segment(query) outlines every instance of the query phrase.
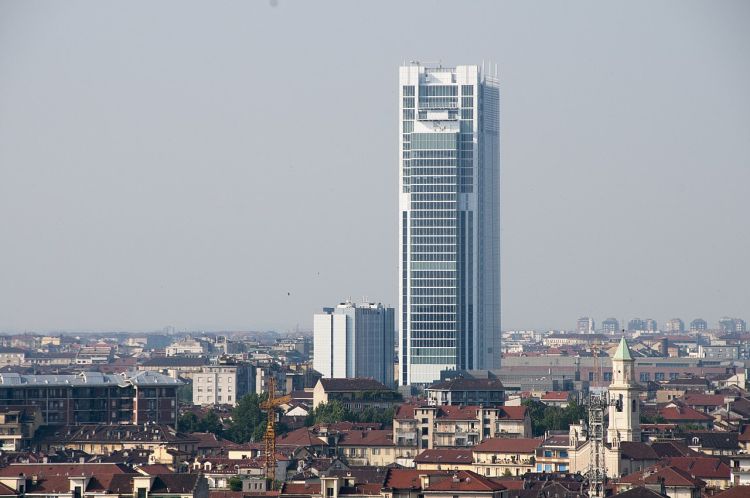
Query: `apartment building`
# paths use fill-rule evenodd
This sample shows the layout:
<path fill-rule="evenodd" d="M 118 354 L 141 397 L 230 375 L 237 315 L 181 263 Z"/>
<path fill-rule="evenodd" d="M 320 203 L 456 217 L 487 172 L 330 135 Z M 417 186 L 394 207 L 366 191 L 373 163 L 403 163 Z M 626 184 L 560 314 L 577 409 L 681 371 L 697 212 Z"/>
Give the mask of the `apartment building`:
<path fill-rule="evenodd" d="M 235 363 L 229 360 L 224 359 L 215 365 L 208 365 L 201 367 L 201 371 L 193 374 L 193 404 L 200 405 L 228 404 L 233 405 L 240 399 L 251 391 L 251 386 L 255 386 L 254 369 L 251 365 Z"/>
<path fill-rule="evenodd" d="M 0 373 L 0 407 L 26 405 L 39 407 L 45 425 L 62 425 L 96 423 L 105 424 L 140 424 L 152 422 L 174 425 L 177 413 L 176 391 L 181 382 L 155 372 L 127 372 L 119 374 L 103 374 L 99 372 L 85 372 L 75 375 L 21 375 L 17 373 Z"/>

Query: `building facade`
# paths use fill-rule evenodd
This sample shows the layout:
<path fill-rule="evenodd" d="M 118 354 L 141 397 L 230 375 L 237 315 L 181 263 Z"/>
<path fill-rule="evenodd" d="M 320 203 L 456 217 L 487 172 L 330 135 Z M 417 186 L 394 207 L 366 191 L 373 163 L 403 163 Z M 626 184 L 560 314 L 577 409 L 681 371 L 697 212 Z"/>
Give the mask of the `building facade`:
<path fill-rule="evenodd" d="M 499 199 L 499 88 L 496 79 L 489 77 L 480 66 L 429 67 L 416 62 L 400 68 L 399 79 L 399 322 L 400 384 L 428 384 L 440 378 L 440 370 L 500 368 Z"/>
<path fill-rule="evenodd" d="M 576 330 L 580 334 L 589 334 L 595 332 L 595 323 L 593 318 L 589 317 L 582 317 L 577 320 Z"/>
<path fill-rule="evenodd" d="M 176 391 L 181 382 L 154 372 L 129 372 L 121 374 L 104 374 L 97 372 L 84 372 L 77 375 L 22 375 L 15 373 L 0 373 L 0 407 L 22 405 L 39 407 L 45 425 L 91 424 L 141 424 L 152 422 L 175 425 L 177 412 Z"/>
<path fill-rule="evenodd" d="M 220 362 L 219 364 L 202 366 L 200 372 L 193 374 L 193 405 L 236 404 L 241 398 L 250 392 L 255 385 L 254 369 L 251 365 Z"/>
<path fill-rule="evenodd" d="M 394 353 L 395 331 L 394 310 L 375 303 L 366 303 L 358 305 L 347 301 L 334 308 L 324 308 L 323 313 L 314 314 L 314 347 L 313 368 L 327 378 L 372 378 L 388 386 L 394 386 Z"/>
<path fill-rule="evenodd" d="M 606 318 L 602 323 L 602 333 L 607 334 L 613 334 L 619 332 L 619 323 L 617 319 L 613 318 Z"/>

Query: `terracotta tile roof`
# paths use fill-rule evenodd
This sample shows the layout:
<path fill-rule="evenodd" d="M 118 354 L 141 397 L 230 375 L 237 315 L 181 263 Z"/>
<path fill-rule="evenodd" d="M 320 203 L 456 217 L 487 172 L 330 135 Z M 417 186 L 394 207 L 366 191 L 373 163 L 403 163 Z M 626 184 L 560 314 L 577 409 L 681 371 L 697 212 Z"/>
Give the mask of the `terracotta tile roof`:
<path fill-rule="evenodd" d="M 473 492 L 480 492 L 497 491 L 506 489 L 503 485 L 498 482 L 488 479 L 472 471 L 459 471 L 449 477 L 443 478 L 433 483 L 431 479 L 427 489 L 422 491 L 428 493 L 432 491 Z"/>
<path fill-rule="evenodd" d="M 340 432 L 339 446 L 393 446 L 394 444 L 392 438 L 393 432 L 390 430 L 353 430 L 353 431 Z"/>
<path fill-rule="evenodd" d="M 479 452 L 514 453 L 533 453 L 542 443 L 542 439 L 520 438 L 513 439 L 501 438 L 488 438 L 483 441 L 474 447 L 472 451 Z"/>
<path fill-rule="evenodd" d="M 421 405 L 411 404 L 405 404 L 400 405 L 397 407 L 394 415 L 394 419 L 402 420 L 407 419 L 414 419 L 415 409 Z"/>
<path fill-rule="evenodd" d="M 683 470 L 693 476 L 703 479 L 725 479 L 729 481 L 731 470 L 729 466 L 718 458 L 704 457 L 673 457 L 667 459 L 665 464 Z"/>
<path fill-rule="evenodd" d="M 736 486 L 728 489 L 713 496 L 713 498 L 747 498 L 750 494 L 750 485 L 745 485 L 741 486 Z"/>
<path fill-rule="evenodd" d="M 282 435 L 281 435 L 276 438 L 276 445 L 299 446 L 307 447 L 310 446 L 320 446 L 327 445 L 327 442 L 315 435 L 311 433 L 310 429 L 306 427 L 303 427 Z"/>
<path fill-rule="evenodd" d="M 480 407 L 472 406 L 440 406 L 437 411 L 436 418 L 444 420 L 459 420 L 464 421 L 477 419 L 477 411 Z"/>
<path fill-rule="evenodd" d="M 677 400 L 683 402 L 689 406 L 702 406 L 717 407 L 725 405 L 725 395 L 694 393 L 687 393 Z"/>
<path fill-rule="evenodd" d="M 691 449 L 682 441 L 665 441 L 663 442 L 655 442 L 651 444 L 652 448 L 660 458 L 667 457 L 692 456 L 698 456 L 702 454 Z"/>
<path fill-rule="evenodd" d="M 389 489 L 401 489 L 416 490 L 421 489 L 421 484 L 420 475 L 441 476 L 446 476 L 450 473 L 447 471 L 429 471 L 413 469 L 399 468 L 389 468 L 383 487 Z"/>
<path fill-rule="evenodd" d="M 641 442 L 629 441 L 622 441 L 620 445 L 623 457 L 633 460 L 658 460 L 659 457 L 655 450 L 649 445 Z"/>
<path fill-rule="evenodd" d="M 469 464 L 473 462 L 472 450 L 456 449 L 446 449 L 428 449 L 423 451 L 414 458 L 414 463 L 438 463 L 461 464 Z"/>
<path fill-rule="evenodd" d="M 565 401 L 569 400 L 570 393 L 566 391 L 549 391 L 544 394 L 540 399 L 543 401 Z"/>
<path fill-rule="evenodd" d="M 750 425 L 745 425 L 742 429 L 739 435 L 738 440 L 738 441 L 743 442 L 750 442 Z"/>
<path fill-rule="evenodd" d="M 700 479 L 693 477 L 688 473 L 675 467 L 657 465 L 629 475 L 622 477 L 619 482 L 640 485 L 647 484 L 654 485 L 658 485 L 662 483 L 662 478 L 665 486 L 692 487 L 705 487 L 706 483 Z"/>
<path fill-rule="evenodd" d="M 27 486 L 27 493 L 42 494 L 70 493 L 69 476 L 86 476 L 91 478 L 86 491 L 101 491 L 109 489 L 114 476 L 127 475 L 129 481 L 135 474 L 124 465 L 107 463 L 105 464 L 13 464 L 4 468 L 0 469 L 0 476 L 6 477 L 17 476 L 22 473 L 28 476 L 37 475 L 38 479 L 36 486 L 29 482 Z"/>
<path fill-rule="evenodd" d="M 525 419 L 527 412 L 527 406 L 504 406 L 499 408 L 499 420 L 513 420 L 522 421 Z"/>
<path fill-rule="evenodd" d="M 285 482 L 282 487 L 280 496 L 289 495 L 321 495 L 321 483 L 303 483 Z"/>
<path fill-rule="evenodd" d="M 525 483 L 523 479 L 516 478 L 510 477 L 496 477 L 491 479 L 496 482 L 498 482 L 503 485 L 506 489 L 511 490 L 520 490 L 524 489 Z"/>
<path fill-rule="evenodd" d="M 656 491 L 642 486 L 637 486 L 639 487 L 634 487 L 624 492 L 617 494 L 615 498 L 664 498 L 664 496 Z"/>
<path fill-rule="evenodd" d="M 707 415 L 689 407 L 670 406 L 659 409 L 659 413 L 667 422 L 708 422 L 713 420 L 712 416 Z"/>
<path fill-rule="evenodd" d="M 172 472 L 167 465 L 161 464 L 151 464 L 147 465 L 139 465 L 134 469 L 139 472 L 146 475 L 151 475 L 164 474 Z"/>
<path fill-rule="evenodd" d="M 162 474 L 156 476 L 149 492 L 150 494 L 161 493 L 175 493 L 177 494 L 190 492 L 195 489 L 198 481 L 202 476 L 200 474 L 180 473 Z"/>

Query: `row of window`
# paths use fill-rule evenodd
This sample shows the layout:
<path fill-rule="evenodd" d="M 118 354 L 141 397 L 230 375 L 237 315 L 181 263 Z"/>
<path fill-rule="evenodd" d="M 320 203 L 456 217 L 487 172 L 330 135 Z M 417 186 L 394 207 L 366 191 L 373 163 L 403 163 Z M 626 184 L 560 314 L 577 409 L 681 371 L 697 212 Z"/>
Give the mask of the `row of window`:
<path fill-rule="evenodd" d="M 456 298 L 452 296 L 441 296 L 439 297 L 412 297 L 410 301 L 412 305 L 419 304 L 456 304 Z"/>

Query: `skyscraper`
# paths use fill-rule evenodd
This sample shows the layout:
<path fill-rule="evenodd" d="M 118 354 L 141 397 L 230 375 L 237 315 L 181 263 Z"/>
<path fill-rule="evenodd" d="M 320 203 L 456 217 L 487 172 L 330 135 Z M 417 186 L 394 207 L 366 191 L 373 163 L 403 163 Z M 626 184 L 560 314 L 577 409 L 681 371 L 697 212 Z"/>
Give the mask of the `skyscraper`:
<path fill-rule="evenodd" d="M 613 334 L 619 332 L 619 323 L 617 319 L 613 318 L 606 318 L 602 323 L 602 332 L 606 334 Z"/>
<path fill-rule="evenodd" d="M 587 317 L 580 317 L 577 322 L 577 333 L 595 333 L 595 323 L 593 318 Z"/>
<path fill-rule="evenodd" d="M 324 308 L 322 313 L 314 314 L 314 345 L 313 368 L 322 374 L 324 378 L 339 378 L 370 377 L 388 386 L 394 386 L 394 343 L 395 335 L 394 310 L 375 303 L 364 303 L 359 305 L 346 301 L 333 308 Z"/>
<path fill-rule="evenodd" d="M 478 66 L 437 67 L 415 63 L 399 68 L 399 280 L 400 380 L 402 384 L 426 384 L 438 379 L 443 369 L 481 369 L 500 368 L 499 205 L 499 89 L 497 81 Z"/>

